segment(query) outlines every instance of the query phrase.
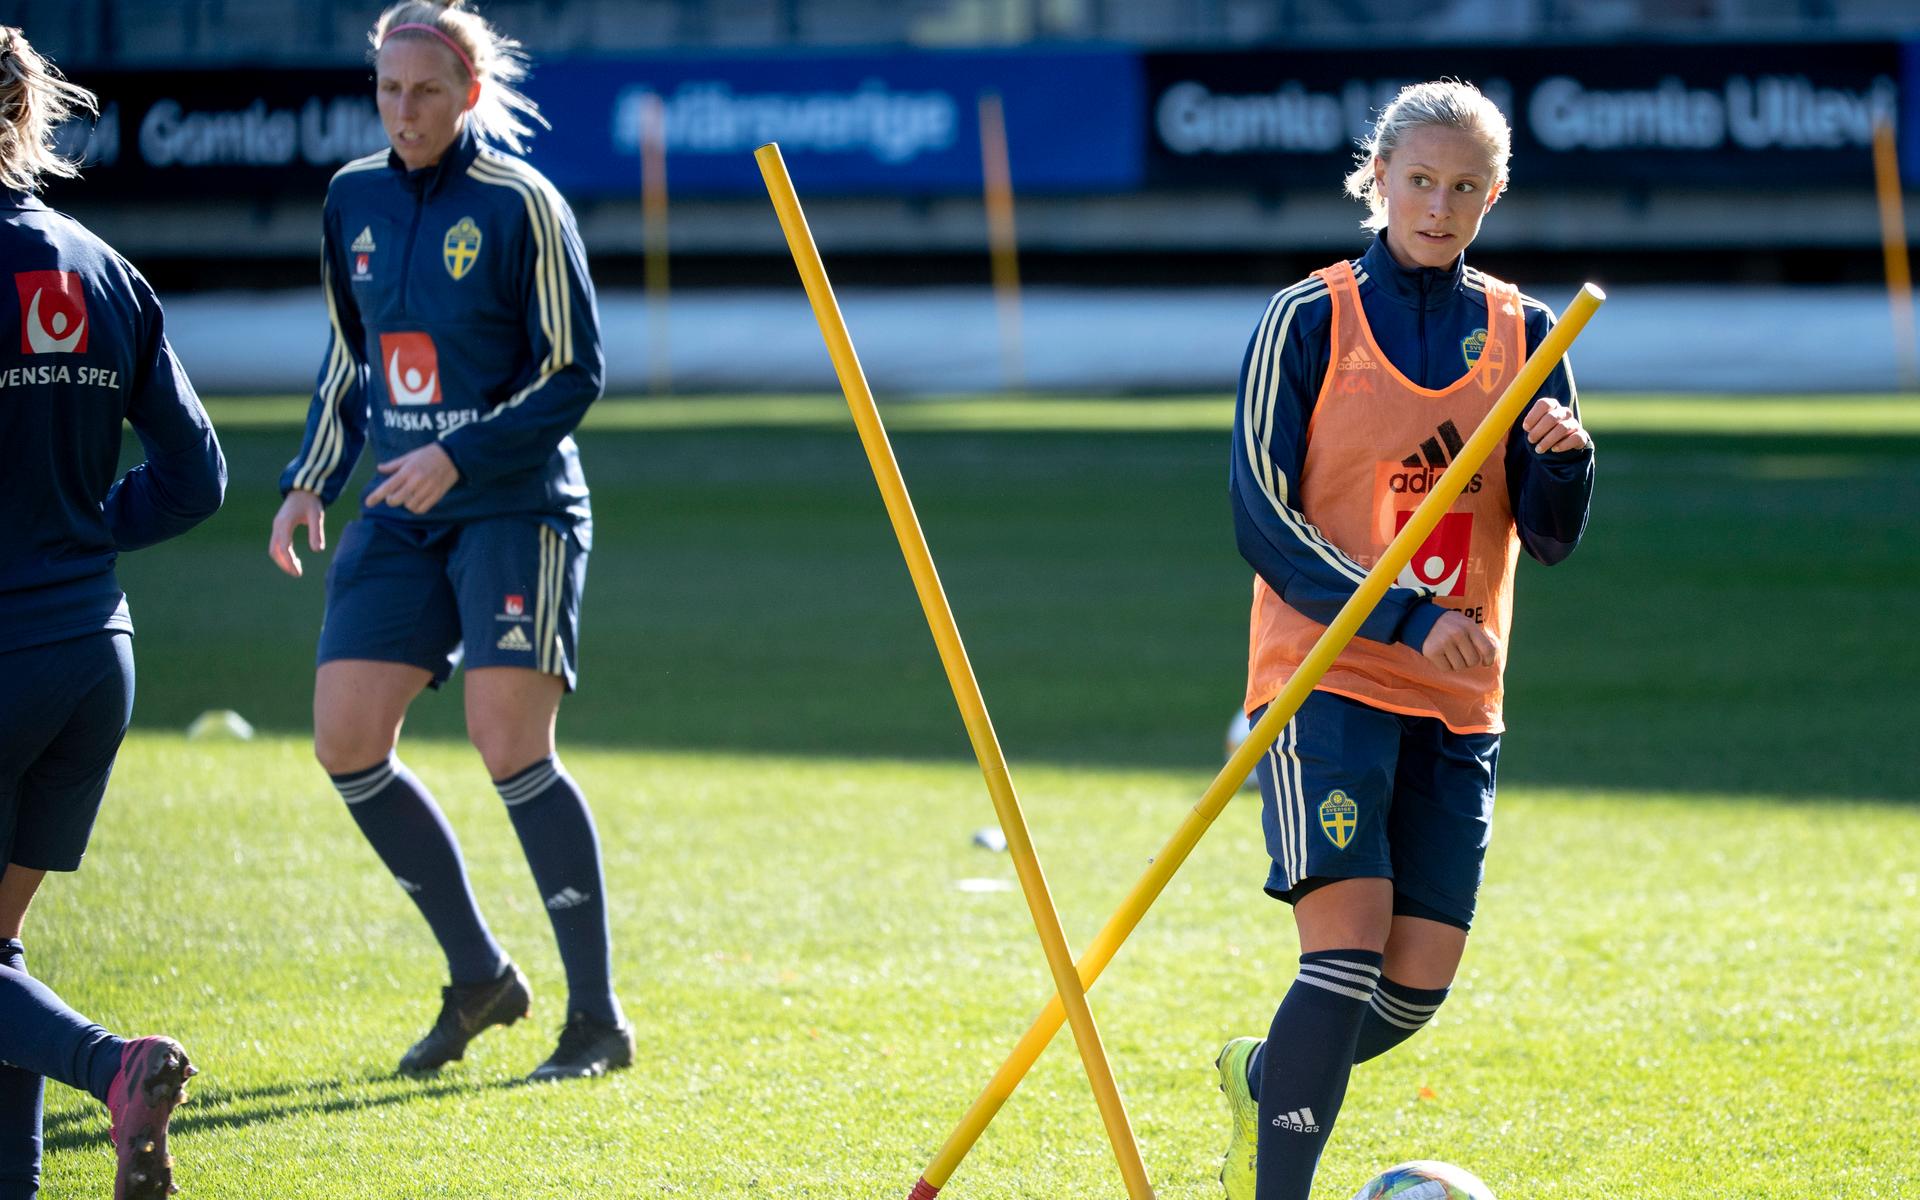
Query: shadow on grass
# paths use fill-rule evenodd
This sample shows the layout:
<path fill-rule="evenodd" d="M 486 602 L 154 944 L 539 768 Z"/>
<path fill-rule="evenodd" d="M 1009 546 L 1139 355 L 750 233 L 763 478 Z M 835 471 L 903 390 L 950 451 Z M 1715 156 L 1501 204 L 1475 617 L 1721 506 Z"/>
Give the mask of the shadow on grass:
<path fill-rule="evenodd" d="M 189 1103 L 176 1110 L 169 1124 L 170 1134 L 221 1131 L 272 1123 L 285 1119 L 388 1107 L 454 1095 L 470 1095 L 530 1085 L 519 1079 L 463 1082 L 412 1080 L 400 1075 L 369 1075 L 357 1078 L 326 1079 L 235 1089 L 197 1081 L 189 1086 Z M 45 1120 L 44 1147 L 49 1152 L 96 1146 L 104 1139 L 106 1118 L 105 1108 L 51 1112 Z M 382 1089 L 370 1093 L 356 1089 Z"/>

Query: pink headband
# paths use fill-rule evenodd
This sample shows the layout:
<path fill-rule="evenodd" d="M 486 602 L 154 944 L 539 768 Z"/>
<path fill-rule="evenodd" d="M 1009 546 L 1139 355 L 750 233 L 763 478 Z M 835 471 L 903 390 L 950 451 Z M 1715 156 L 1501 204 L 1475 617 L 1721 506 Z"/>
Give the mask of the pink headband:
<path fill-rule="evenodd" d="M 455 41 L 435 26 L 423 23 L 404 23 L 390 27 L 382 41 L 382 47 L 399 31 L 416 30 L 426 32 L 437 38 L 453 51 L 465 67 L 471 79 L 477 78 L 477 73 L 470 58 Z"/>

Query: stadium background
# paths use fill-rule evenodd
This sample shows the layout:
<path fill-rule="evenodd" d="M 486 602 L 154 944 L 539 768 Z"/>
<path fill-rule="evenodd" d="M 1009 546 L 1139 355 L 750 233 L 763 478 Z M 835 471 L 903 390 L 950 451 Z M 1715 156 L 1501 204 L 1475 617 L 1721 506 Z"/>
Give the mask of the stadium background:
<path fill-rule="evenodd" d="M 1616 287 L 1617 305 L 1581 347 L 1582 380 L 1599 389 L 1862 390 L 1898 383 L 1893 328 L 1885 313 L 1870 144 L 1874 121 L 1898 121 L 1908 184 L 1920 169 L 1920 17 L 1895 0 L 1757 0 L 1668 4 L 1650 0 L 1123 4 L 1090 0 L 981 0 L 899 4 L 798 0 L 770 4 L 509 0 L 486 9 L 533 52 L 532 94 L 553 121 L 532 155 L 575 205 L 606 301 L 614 390 L 644 390 L 668 373 L 676 391 L 831 389 L 749 152 L 762 141 L 780 140 L 878 385 L 901 392 L 974 391 L 1018 381 L 1049 390 L 1107 391 L 1229 387 L 1253 316 L 1269 291 L 1359 244 L 1355 207 L 1337 188 L 1366 116 L 1402 81 L 1449 73 L 1478 81 L 1510 111 L 1516 134 L 1513 188 L 1476 248 L 1476 260 L 1550 300 L 1588 277 Z M 140 262 L 174 302 L 174 330 L 197 378 L 211 390 L 300 390 L 320 343 L 312 251 L 318 199 L 334 166 L 382 143 L 368 85 L 362 5 L 210 0 L 17 0 L 3 8 L 107 103 L 86 177 L 51 194 Z M 1024 372 L 1004 378 L 987 282 L 977 97 L 1003 96 L 1027 302 Z M 664 100 L 673 306 L 648 313 L 641 304 L 640 105 L 651 94 Z"/>

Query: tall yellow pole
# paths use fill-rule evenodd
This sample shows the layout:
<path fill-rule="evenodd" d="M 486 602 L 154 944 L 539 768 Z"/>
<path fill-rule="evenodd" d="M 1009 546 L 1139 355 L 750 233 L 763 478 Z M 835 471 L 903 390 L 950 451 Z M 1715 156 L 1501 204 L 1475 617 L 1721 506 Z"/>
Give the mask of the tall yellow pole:
<path fill-rule="evenodd" d="M 754 152 L 855 422 L 980 765 L 1068 1021 L 1072 1027 L 1103 1120 L 1131 1200 L 1151 1200 L 1153 1195 L 1135 1138 L 1023 816 L 1005 760 L 897 462 L 778 147 L 770 143 Z"/>
<path fill-rule="evenodd" d="M 1015 391 L 1024 385 L 1021 303 L 1014 207 L 1009 154 L 1002 100 L 997 92 L 986 92 L 978 99 L 985 212 L 988 222 L 991 269 L 1002 342 L 1003 386 Z"/>
<path fill-rule="evenodd" d="M 1873 143 L 1877 195 L 1882 235 L 1886 277 L 1895 343 L 1903 385 L 1910 389 L 1920 388 L 1920 352 L 1916 352 L 1916 337 L 1912 284 L 1894 127 L 1891 121 L 1883 119 L 1876 122 Z"/>
<path fill-rule="evenodd" d="M 1078 966 L 1077 982 L 1089 989 L 1273 742 L 1519 415 L 1605 298 L 1599 288 L 1586 284 L 1554 330 L 1541 344 L 1396 537 L 1174 833 L 1093 940 Z M 917 1184 L 910 1200 L 929 1200 L 939 1191 L 1057 1032 L 1064 1012 L 1056 995 L 1048 1003 L 950 1135 Z"/>
<path fill-rule="evenodd" d="M 664 103 L 658 95 L 649 93 L 642 98 L 640 136 L 642 171 L 642 199 L 644 271 L 650 341 L 650 383 L 653 394 L 664 394 L 671 391 L 671 348 L 669 328 L 669 261 L 666 116 Z"/>

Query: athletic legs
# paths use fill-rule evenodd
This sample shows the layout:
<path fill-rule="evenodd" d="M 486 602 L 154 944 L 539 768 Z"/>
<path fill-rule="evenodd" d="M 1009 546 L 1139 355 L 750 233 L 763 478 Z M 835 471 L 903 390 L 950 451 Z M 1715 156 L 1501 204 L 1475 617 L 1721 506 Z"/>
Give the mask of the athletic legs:
<path fill-rule="evenodd" d="M 610 935 L 600 848 L 592 816 L 582 793 L 554 754 L 554 727 L 565 684 L 560 677 L 517 668 L 482 668 L 467 673 L 466 694 L 469 733 L 505 803 L 552 924 L 569 988 L 568 1014 L 583 1013 L 606 1025 L 620 1025 L 621 1017 L 611 984 Z"/>
<path fill-rule="evenodd" d="M 507 961 L 480 912 L 470 886 L 457 839 L 431 794 L 393 755 L 407 707 L 431 679 L 430 672 L 412 665 L 364 660 L 334 660 L 318 668 L 315 693 L 315 751 L 364 835 L 427 921 L 448 960 L 451 981 L 458 986 L 497 978 Z"/>

